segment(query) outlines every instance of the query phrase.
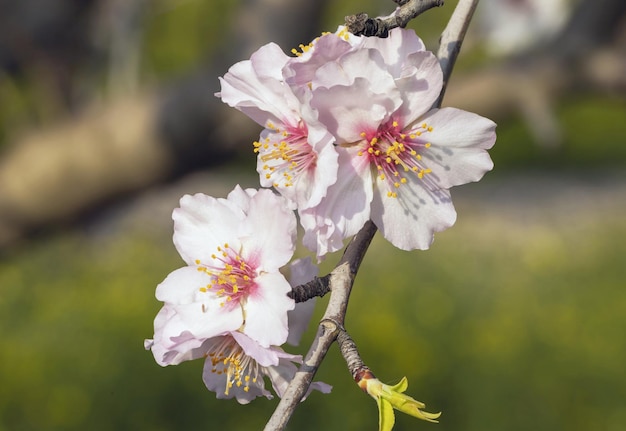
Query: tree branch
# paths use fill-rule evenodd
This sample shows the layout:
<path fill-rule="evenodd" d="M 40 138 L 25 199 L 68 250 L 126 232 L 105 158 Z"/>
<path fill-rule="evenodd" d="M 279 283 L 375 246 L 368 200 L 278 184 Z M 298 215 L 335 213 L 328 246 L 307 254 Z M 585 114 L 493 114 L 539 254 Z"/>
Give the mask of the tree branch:
<path fill-rule="evenodd" d="M 433 107 L 440 107 L 455 63 L 459 53 L 460 49 L 474 12 L 478 4 L 478 0 L 460 0 L 440 38 L 440 45 L 437 54 L 443 73 L 443 86 L 438 99 Z"/>
<path fill-rule="evenodd" d="M 438 7 L 443 6 L 445 0 L 393 0 L 400 5 L 393 13 L 385 17 L 369 18 L 367 14 L 361 13 L 345 17 L 345 23 L 348 30 L 355 35 L 359 35 L 381 37 L 387 37 L 389 30 L 398 27 L 404 28 L 408 22 L 424 12 L 434 7 Z"/>
<path fill-rule="evenodd" d="M 304 302 L 315 297 L 322 297 L 327 294 L 330 290 L 329 279 L 330 281 L 330 273 L 322 277 L 316 277 L 309 282 L 292 288 L 292 291 L 287 294 L 287 296 L 293 299 L 297 303 Z"/>
<path fill-rule="evenodd" d="M 351 368 L 351 373 L 363 365 L 356 351 L 356 347 L 343 328 L 350 294 L 358 270 L 366 252 L 377 229 L 372 221 L 368 221 L 346 248 L 341 260 L 329 275 L 330 297 L 328 305 L 319 325 L 315 338 L 300 368 L 294 377 L 264 429 L 266 431 L 279 431 L 285 428 L 296 407 L 306 393 L 329 348 L 342 331 L 342 354 L 347 353 L 346 360 Z M 444 94 L 445 86 L 450 76 L 464 37 L 478 0 L 460 0 L 441 38 L 441 45 L 438 53 L 444 76 L 444 86 L 435 107 L 439 107 Z M 397 9 L 395 13 L 407 5 L 423 4 L 428 2 L 409 0 Z M 443 4 L 443 1 L 431 1 L 431 7 Z M 317 284 L 318 280 L 312 281 Z"/>
<path fill-rule="evenodd" d="M 335 340 L 339 330 L 343 326 L 352 286 L 362 260 L 377 229 L 373 222 L 368 221 L 347 247 L 342 258 L 336 267 L 330 274 L 331 293 L 328 305 L 320 323 L 316 336 L 299 370 L 283 395 L 276 409 L 265 427 L 265 431 L 283 430 L 298 404 L 304 396 L 329 348 Z"/>

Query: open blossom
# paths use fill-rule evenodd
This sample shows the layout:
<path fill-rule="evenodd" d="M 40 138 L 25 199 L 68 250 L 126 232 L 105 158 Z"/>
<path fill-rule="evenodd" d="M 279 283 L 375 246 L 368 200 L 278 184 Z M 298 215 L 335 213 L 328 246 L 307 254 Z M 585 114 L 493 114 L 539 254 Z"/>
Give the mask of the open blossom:
<path fill-rule="evenodd" d="M 203 373 L 203 379 L 206 386 L 209 390 L 216 392 L 217 398 L 236 398 L 239 403 L 246 404 L 258 396 L 263 396 L 272 399 L 271 393 L 265 389 L 264 377 L 268 377 L 276 394 L 281 397 L 297 371 L 296 363 L 302 363 L 302 356 L 285 353 L 280 347 L 263 348 L 253 340 L 238 332 L 234 332 L 207 341 L 203 346 L 206 358 Z M 320 382 L 313 382 L 309 388 L 307 395 L 313 388 L 327 394 L 331 389 L 330 385 Z"/>
<path fill-rule="evenodd" d="M 431 245 L 434 232 L 444 230 L 455 222 L 456 216 L 448 188 L 480 179 L 493 165 L 486 151 L 495 143 L 495 123 L 478 115 L 452 108 L 430 109 L 442 89 L 442 72 L 436 57 L 425 49 L 423 44 L 412 30 L 393 29 L 388 38 L 368 38 L 356 48 L 318 67 L 310 84 L 312 93 L 310 104 L 317 110 L 319 119 L 335 137 L 338 152 L 339 168 L 336 181 L 328 190 L 320 205 L 300 210 L 301 222 L 305 229 L 305 246 L 317 251 L 318 257 L 343 247 L 343 239 L 355 234 L 370 217 L 387 240 L 401 249 L 426 249 Z"/>
<path fill-rule="evenodd" d="M 146 349 L 151 349 L 155 355 L 165 353 L 166 362 L 160 365 L 176 364 L 184 360 L 204 359 L 203 380 L 207 389 L 216 393 L 217 399 L 226 399 L 235 398 L 240 404 L 246 404 L 261 395 L 271 399 L 273 394 L 265 388 L 265 378 L 269 379 L 276 394 L 281 397 L 297 371 L 296 365 L 302 362 L 301 356 L 287 353 L 277 346 L 263 347 L 243 333 L 236 331 L 207 339 L 197 346 L 181 354 L 175 351 L 163 352 L 162 327 L 155 320 L 155 338 L 145 342 Z M 332 388 L 323 382 L 315 382 L 309 387 L 309 392 L 315 389 L 327 394 Z M 158 314 L 162 317 L 173 310 L 165 308 Z M 189 339 L 189 334 L 180 336 L 178 341 L 184 342 Z"/>
<path fill-rule="evenodd" d="M 298 88 L 287 85 L 281 71 L 291 59 L 273 42 L 262 47 L 251 56 L 250 60 L 242 61 L 232 66 L 220 80 L 221 90 L 217 95 L 226 103 L 247 115 L 264 128 L 258 141 L 254 143 L 254 151 L 258 154 L 257 169 L 262 187 L 274 187 L 284 196 L 296 204 L 298 208 L 307 208 L 318 204 L 325 195 L 328 187 L 335 182 L 337 169 L 337 155 L 333 143 L 334 138 L 317 119 L 317 113 L 306 101 L 311 95 L 306 87 Z"/>
<path fill-rule="evenodd" d="M 295 247 L 296 223 L 295 216 L 283 198 L 268 190 L 244 190 L 238 186 L 223 200 L 200 194 L 183 196 L 180 207 L 174 210 L 174 244 L 187 265 L 171 273 L 156 289 L 156 297 L 166 304 L 155 320 L 160 344 L 157 349 L 166 357 L 160 356 L 153 350 L 157 362 L 164 364 L 183 361 L 190 350 L 200 347 L 205 340 L 232 331 L 240 331 L 264 347 L 284 344 L 288 334 L 287 312 L 294 308 L 294 301 L 286 295 L 292 288 L 279 270 L 291 259 Z"/>

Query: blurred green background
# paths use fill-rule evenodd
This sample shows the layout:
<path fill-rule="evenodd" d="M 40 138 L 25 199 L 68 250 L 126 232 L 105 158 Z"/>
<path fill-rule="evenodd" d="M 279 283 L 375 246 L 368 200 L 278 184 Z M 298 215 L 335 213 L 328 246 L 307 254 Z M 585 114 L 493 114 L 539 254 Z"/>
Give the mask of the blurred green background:
<path fill-rule="evenodd" d="M 626 183 L 626 104 L 623 95 L 582 90 L 553 101 L 553 113 L 563 133 L 559 147 L 545 148 L 533 138 L 530 124 L 515 114 L 499 120 L 497 144 L 491 153 L 496 167 L 482 182 L 452 190 L 459 217 L 456 226 L 438 235 L 429 252 L 400 252 L 376 236 L 357 278 L 346 324 L 366 362 L 383 382 L 395 383 L 405 374 L 409 380 L 409 394 L 426 403 L 428 411 L 442 411 L 441 424 L 429 424 L 398 414 L 395 429 L 478 430 L 623 430 L 626 426 Z M 251 151 L 220 166 L 194 172 L 148 188 L 64 226 L 46 228 L 44 233 L 4 250 L 0 258 L 0 430 L 161 430 L 262 429 L 278 400 L 258 399 L 246 406 L 216 399 L 201 383 L 201 360 L 161 369 L 143 348 L 143 340 L 152 336 L 152 321 L 160 306 L 154 297 L 155 286 L 182 263 L 171 242 L 172 228 L 170 214 L 181 194 L 200 192 L 223 196 L 237 183 L 255 187 L 254 157 Z M 147 16 L 142 51 L 141 80 L 156 87 L 193 68 L 221 42 L 219 35 L 226 24 L 219 13 L 231 13 L 240 2 L 188 0 L 157 3 Z M 377 426 L 376 404 L 355 386 L 335 345 L 317 375 L 334 387 L 330 395 L 313 394 L 297 410 L 288 428 L 295 430 L 374 430 Z M 12 128 L 38 127 L 54 122 L 56 116 L 33 105 L 46 105 L 45 94 L 29 80 L 0 80 L 0 144 L 9 147 Z M 323 14 L 323 28 L 334 29 L 346 14 L 366 10 L 373 15 L 390 11 L 388 3 L 346 1 L 331 6 Z M 425 14 L 412 24 L 432 48 L 455 2 L 448 2 L 445 7 Z M 501 60 L 489 59 L 478 41 L 470 39 L 467 54 L 461 56 L 458 75 Z M 313 324 L 297 352 L 304 353 L 315 329 Z M 321 273 L 328 272 L 339 255 L 327 258 Z M 318 302 L 318 317 L 327 300 Z"/>

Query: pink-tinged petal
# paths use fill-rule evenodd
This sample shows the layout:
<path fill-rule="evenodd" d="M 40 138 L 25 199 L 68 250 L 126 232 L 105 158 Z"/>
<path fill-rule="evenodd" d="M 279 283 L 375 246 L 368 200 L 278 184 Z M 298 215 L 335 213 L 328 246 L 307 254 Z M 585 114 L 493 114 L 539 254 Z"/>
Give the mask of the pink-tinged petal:
<path fill-rule="evenodd" d="M 296 124 L 298 119 L 294 110 L 299 104 L 289 87 L 283 84 L 280 72 L 289 59 L 276 44 L 271 43 L 262 47 L 252 55 L 251 60 L 242 61 L 233 65 L 220 81 L 222 90 L 217 95 L 227 104 L 240 110 L 260 125 L 265 126 L 268 120 L 278 123 L 289 122 Z"/>
<path fill-rule="evenodd" d="M 377 185 L 374 189 L 374 197 L 372 203 L 372 220 L 381 232 L 383 237 L 402 250 L 425 249 L 429 248 L 433 240 L 435 232 L 441 231 L 453 225 L 456 219 L 456 213 L 448 191 L 434 189 L 429 191 L 429 186 L 416 176 L 409 176 L 406 184 L 402 184 L 397 191 L 398 198 L 387 197 L 386 182 L 377 180 Z"/>
<path fill-rule="evenodd" d="M 235 384 L 227 385 L 227 378 L 232 378 L 234 373 L 228 373 L 221 368 L 215 367 L 226 367 L 230 366 L 229 362 L 214 364 L 210 355 L 205 361 L 202 377 L 207 389 L 216 393 L 216 398 L 221 399 L 228 399 L 235 398 L 241 404 L 247 404 L 257 397 L 264 396 L 269 399 L 273 398 L 272 394 L 265 389 L 263 375 L 259 375 L 256 379 L 250 379 L 247 383 L 239 385 Z M 227 342 L 232 346 L 233 352 L 223 352 L 227 355 L 233 354 L 236 348 L 235 344 L 230 335 L 223 337 L 217 337 L 207 341 L 207 351 L 212 351 L 217 350 Z M 251 367 L 258 369 L 257 364 L 250 364 Z M 247 375 L 251 370 L 241 370 Z"/>
<path fill-rule="evenodd" d="M 399 121 L 403 124 L 408 124 L 414 121 L 420 116 L 429 111 L 432 106 L 439 96 L 443 83 L 443 77 L 440 65 L 435 55 L 428 51 L 422 51 L 410 55 L 406 60 L 406 65 L 402 77 L 396 79 L 396 85 L 402 95 L 403 103 L 396 114 Z"/>
<path fill-rule="evenodd" d="M 258 191 L 255 189 L 243 189 L 240 185 L 236 185 L 234 189 L 227 195 L 226 201 L 237 206 L 237 208 L 247 214 L 248 213 L 251 199 Z"/>
<path fill-rule="evenodd" d="M 334 86 L 330 88 L 319 88 L 314 91 L 311 102 L 312 106 L 318 110 L 320 120 L 337 139 L 339 144 L 352 143 L 362 139 L 361 133 L 376 129 L 378 125 L 387 120 L 391 114 L 401 105 L 402 101 L 400 94 L 388 76 L 391 85 L 385 93 L 372 93 L 371 84 L 366 78 L 357 78 L 351 86 Z"/>
<path fill-rule="evenodd" d="M 358 148 L 338 148 L 340 170 L 339 168 L 337 182 L 329 188 L 326 196 L 318 206 L 299 212 L 301 223 L 305 231 L 303 242 L 306 247 L 316 252 L 318 257 L 339 250 L 343 245 L 343 239 L 356 234 L 370 217 L 370 203 L 372 199 L 371 172 L 368 159 L 357 155 Z"/>
<path fill-rule="evenodd" d="M 313 43 L 313 48 L 304 53 L 299 57 L 293 58 L 285 67 L 283 71 L 286 81 L 289 85 L 298 87 L 305 86 L 313 80 L 316 72 L 323 65 L 338 58 L 343 54 L 352 49 L 351 44 L 335 34 L 327 34 L 316 39 Z"/>
<path fill-rule="evenodd" d="M 384 38 L 370 37 L 366 38 L 363 44 L 363 48 L 373 48 L 381 53 L 388 70 L 395 78 L 399 77 L 405 64 L 406 59 L 412 54 L 416 52 L 420 52 L 425 50 L 425 45 L 413 30 L 397 28 L 390 31 L 388 37 Z"/>
<path fill-rule="evenodd" d="M 266 369 L 266 372 L 270 379 L 274 390 L 278 396 L 282 398 L 289 384 L 297 371 L 296 366 L 287 360 L 281 360 L 279 365 Z M 302 399 L 303 402 L 309 394 L 314 390 L 317 390 L 323 393 L 331 393 L 332 386 L 322 382 L 313 382 L 309 387 L 305 395 Z"/>
<path fill-rule="evenodd" d="M 243 313 L 240 307 L 228 309 L 225 307 L 220 307 L 218 301 L 205 301 L 207 302 L 173 306 L 176 313 L 163 329 L 163 338 L 169 340 L 180 335 L 185 331 L 191 333 L 195 337 L 199 339 L 204 339 L 211 338 L 224 333 L 237 330 L 243 323 Z"/>
<path fill-rule="evenodd" d="M 337 86 L 352 86 L 357 78 L 362 78 L 368 81 L 372 92 L 380 94 L 384 94 L 389 91 L 394 87 L 393 81 L 394 77 L 390 75 L 386 68 L 380 52 L 372 49 L 358 49 L 360 50 L 351 51 L 340 57 L 334 61 L 330 61 L 323 65 L 316 71 L 314 80 L 310 83 L 313 90 L 320 88 L 329 88 Z"/>
<path fill-rule="evenodd" d="M 262 347 L 255 341 L 241 332 L 236 331 L 229 333 L 241 347 L 247 356 L 249 356 L 255 360 L 259 365 L 267 367 L 275 365 L 278 365 L 280 359 L 277 353 L 276 348 L 272 347 Z"/>
<path fill-rule="evenodd" d="M 495 130 L 496 124 L 490 120 L 472 113 L 452 108 L 444 108 L 439 110 L 434 110 L 419 120 L 427 123 L 433 130 L 426 136 L 432 146 L 422 153 L 424 164 L 433 171 L 431 175 L 439 178 L 439 187 L 446 188 L 480 180 L 485 173 L 493 168 L 493 164 L 486 150 L 492 147 L 496 138 Z"/>
<path fill-rule="evenodd" d="M 236 246 L 233 242 L 233 237 L 237 232 L 239 223 L 244 219 L 245 214 L 223 199 L 217 199 L 200 193 L 192 196 L 187 194 L 180 199 L 180 208 L 175 209 L 172 217 L 174 221 L 174 243 L 179 253 L 188 265 L 194 265 L 197 259 L 207 263 L 212 261 L 211 255 L 216 252 L 218 246 L 222 246 L 228 242 Z"/>
<path fill-rule="evenodd" d="M 316 154 L 315 168 L 310 171 L 308 175 L 300 177 L 295 185 L 296 194 L 295 199 L 298 204 L 298 208 L 309 208 L 318 204 L 326 196 L 327 188 L 336 182 L 338 166 L 338 155 L 333 144 L 334 138 L 324 129 L 325 136 L 314 145 L 313 150 Z"/>
<path fill-rule="evenodd" d="M 286 342 L 295 346 L 299 344 L 302 335 L 308 326 L 314 310 L 316 302 L 314 298 L 307 301 L 295 304 L 295 308 L 288 312 L 288 320 L 289 334 Z M 319 268 L 312 263 L 311 259 L 308 257 L 303 259 L 298 259 L 292 262 L 290 266 L 291 275 L 290 282 L 292 286 L 297 286 L 311 281 L 319 273 Z"/>
<path fill-rule="evenodd" d="M 184 361 L 194 359 L 202 355 L 199 348 L 203 342 L 197 339 L 187 332 L 183 332 L 180 336 L 173 340 L 163 338 L 164 329 L 175 316 L 176 312 L 174 309 L 166 304 L 160 310 L 154 320 L 154 338 L 150 340 L 145 340 L 144 346 L 147 350 L 151 350 L 157 363 L 162 366 L 177 364 Z"/>
<path fill-rule="evenodd" d="M 241 233 L 245 236 L 245 246 L 241 253 L 244 259 L 252 264 L 256 264 L 256 269 L 269 272 L 274 272 L 287 263 L 291 258 L 295 249 L 295 242 L 297 230 L 297 223 L 295 215 L 284 198 L 275 194 L 270 190 L 265 189 L 258 192 L 250 201 L 250 206 L 245 225 L 248 229 Z"/>
<path fill-rule="evenodd" d="M 260 149 L 257 161 L 257 171 L 260 175 L 260 182 L 263 187 L 274 187 L 282 196 L 295 203 L 297 208 L 307 208 L 318 204 L 325 195 L 328 187 L 336 181 L 337 161 L 337 156 L 334 146 L 334 137 L 315 119 L 317 114 L 299 128 L 307 131 L 295 142 L 282 136 L 276 137 L 275 131 L 265 130 L 261 135 L 261 142 L 268 142 L 264 139 L 269 139 L 268 145 L 272 145 L 278 139 L 284 143 L 279 151 L 271 147 L 268 151 L 264 148 Z"/>
<path fill-rule="evenodd" d="M 294 376 L 297 371 L 297 367 L 291 362 L 287 360 L 282 360 L 279 365 L 267 369 L 266 372 L 270 379 L 273 388 L 276 393 L 281 399 Z"/>
<path fill-rule="evenodd" d="M 255 280 L 258 288 L 248 297 L 245 307 L 245 322 L 242 332 L 257 342 L 263 347 L 268 347 L 272 345 L 282 345 L 288 337 L 288 326 L 287 311 L 293 309 L 295 304 L 293 300 L 286 295 L 291 290 L 291 286 L 281 273 L 262 273 Z"/>

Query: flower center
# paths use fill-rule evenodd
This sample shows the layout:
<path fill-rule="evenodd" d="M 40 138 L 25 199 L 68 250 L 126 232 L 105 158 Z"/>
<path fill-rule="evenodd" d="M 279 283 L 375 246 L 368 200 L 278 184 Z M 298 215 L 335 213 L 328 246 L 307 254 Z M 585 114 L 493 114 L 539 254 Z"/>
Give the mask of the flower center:
<path fill-rule="evenodd" d="M 211 372 L 220 375 L 225 374 L 226 380 L 224 394 L 228 395 L 230 389 L 234 386 L 239 388 L 243 386 L 243 391 L 248 392 L 250 383 L 256 383 L 259 377 L 259 367 L 257 362 L 245 353 L 239 344 L 230 336 L 225 336 L 223 340 L 216 344 L 208 351 L 207 355 L 210 359 L 212 364 Z"/>
<path fill-rule="evenodd" d="M 308 130 L 305 124 L 301 123 L 296 127 L 288 127 L 283 130 L 269 122 L 266 128 L 272 131 L 262 142 L 254 142 L 254 152 L 258 153 L 260 159 L 264 162 L 263 169 L 267 180 L 272 179 L 274 187 L 290 187 L 294 185 L 294 181 L 303 173 L 315 168 L 317 157 L 308 141 Z"/>
<path fill-rule="evenodd" d="M 364 149 L 358 152 L 358 156 L 367 156 L 371 164 L 376 167 L 378 179 L 385 182 L 388 187 L 387 197 L 397 198 L 397 190 L 401 185 L 407 183 L 407 175 L 414 175 L 421 179 L 427 174 L 431 173 L 431 169 L 427 168 L 422 159 L 421 154 L 432 145 L 423 136 L 427 133 L 432 132 L 433 128 L 426 123 L 413 126 L 409 131 L 404 131 L 395 119 L 390 121 L 382 125 L 375 131 L 370 133 L 364 131 L 360 134 L 365 145 Z"/>
<path fill-rule="evenodd" d="M 198 271 L 204 272 L 211 277 L 211 282 L 199 289 L 202 292 L 212 291 L 219 297 L 224 297 L 224 302 L 219 304 L 224 307 L 225 303 L 234 301 L 242 302 L 256 285 L 253 280 L 256 276 L 256 268 L 249 264 L 234 250 L 227 243 L 222 246 L 217 246 L 217 253 L 211 256 L 213 260 L 220 263 L 213 265 L 203 265 L 199 259 L 194 262 L 198 265 Z"/>

